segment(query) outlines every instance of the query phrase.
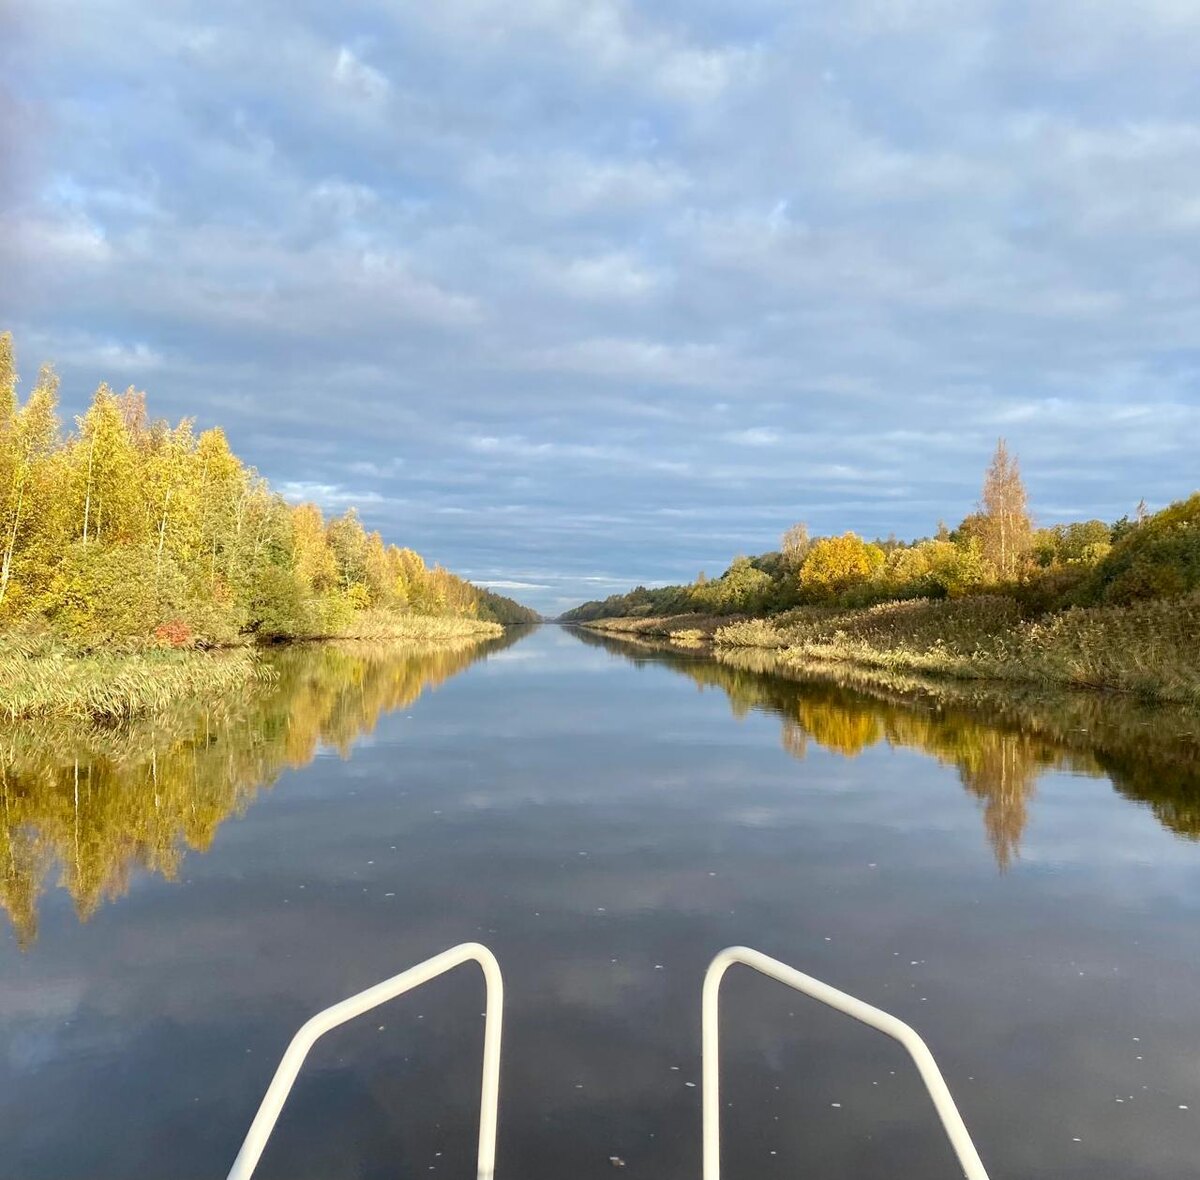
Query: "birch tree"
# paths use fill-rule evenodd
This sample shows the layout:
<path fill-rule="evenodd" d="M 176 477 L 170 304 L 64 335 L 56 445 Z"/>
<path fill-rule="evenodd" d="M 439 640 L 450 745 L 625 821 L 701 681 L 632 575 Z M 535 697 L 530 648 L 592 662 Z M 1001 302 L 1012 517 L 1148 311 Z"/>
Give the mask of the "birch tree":
<path fill-rule="evenodd" d="M 979 508 L 984 556 L 991 562 L 999 577 L 1006 579 L 1014 576 L 1032 541 L 1032 522 L 1028 512 L 1026 491 L 1021 477 L 1017 458 L 1009 453 L 1005 439 L 1000 438 L 986 473 Z"/>

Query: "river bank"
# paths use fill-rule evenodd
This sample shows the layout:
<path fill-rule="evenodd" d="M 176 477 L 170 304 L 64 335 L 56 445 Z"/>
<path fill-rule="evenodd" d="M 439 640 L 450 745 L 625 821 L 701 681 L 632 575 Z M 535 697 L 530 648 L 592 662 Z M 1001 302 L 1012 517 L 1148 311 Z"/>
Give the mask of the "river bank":
<path fill-rule="evenodd" d="M 155 647 L 122 651 L 78 652 L 51 639 L 8 636 L 0 640 L 0 718 L 12 721 L 32 718 L 57 717 L 113 722 L 160 711 L 182 700 L 221 696 L 256 681 L 270 682 L 274 674 L 262 657 L 267 648 L 256 644 L 214 650 Z M 334 635 L 306 636 L 271 644 L 276 647 L 300 643 L 374 642 L 384 644 L 436 646 L 476 642 L 504 635 L 500 624 L 475 619 L 393 614 L 367 611 Z"/>
<path fill-rule="evenodd" d="M 1123 692 L 1154 701 L 1200 704 L 1200 596 L 1195 595 L 1114 607 L 1077 608 L 1026 617 L 1014 600 L 1000 596 L 977 596 L 954 600 L 912 600 L 859 609 L 803 607 L 768 618 L 695 616 L 599 620 L 584 625 L 600 633 L 669 640 L 677 644 L 712 643 L 715 649 L 767 649 L 775 652 L 780 663 L 791 667 L 851 666 L 866 674 L 910 673 L 954 680 L 991 681 Z"/>

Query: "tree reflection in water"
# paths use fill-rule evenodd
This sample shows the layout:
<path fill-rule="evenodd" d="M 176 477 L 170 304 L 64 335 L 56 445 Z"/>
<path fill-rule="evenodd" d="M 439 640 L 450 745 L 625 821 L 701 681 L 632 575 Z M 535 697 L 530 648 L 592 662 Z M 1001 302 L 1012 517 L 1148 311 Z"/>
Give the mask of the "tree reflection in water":
<path fill-rule="evenodd" d="M 1043 690 L 860 672 L 843 666 L 806 670 L 781 665 L 772 652 L 754 649 L 693 650 L 628 638 L 616 639 L 577 628 L 578 638 L 634 661 L 658 663 L 726 693 L 737 717 L 755 709 L 782 717 L 781 746 L 794 757 L 804 759 L 811 743 L 850 758 L 879 743 L 915 749 L 957 768 L 963 786 L 981 802 L 986 835 L 1001 872 L 1019 855 L 1038 778 L 1048 769 L 1109 778 L 1121 796 L 1148 806 L 1164 827 L 1188 839 L 1200 840 L 1200 715 L 1192 708 L 1143 704 L 1134 698 L 1096 693 L 1048 693 Z"/>
<path fill-rule="evenodd" d="M 333 747 L 345 758 L 358 738 L 373 731 L 382 714 L 411 706 L 424 693 L 521 636 L 516 629 L 495 640 L 442 644 L 428 649 L 340 643 L 281 649 L 269 657 L 278 677 L 267 685 L 253 684 L 241 693 L 202 706 L 182 704 L 164 716 L 117 728 L 40 721 L 0 730 L 0 904 L 7 911 L 22 948 L 36 940 L 38 899 L 55 863 L 82 921 L 104 902 L 124 895 L 135 872 L 153 872 L 174 880 L 187 849 L 205 850 L 226 818 L 244 811 L 262 788 L 270 787 L 283 770 L 308 765 L 322 747 Z"/>
<path fill-rule="evenodd" d="M 38 900 L 55 867 L 82 920 L 125 892 L 138 871 L 176 878 L 187 849 L 205 850 L 226 818 L 241 812 L 286 769 L 306 766 L 324 746 L 344 755 L 390 711 L 407 708 L 424 692 L 521 636 L 512 630 L 499 640 L 423 649 L 341 644 L 282 649 L 271 657 L 279 677 L 208 706 L 180 706 L 168 714 L 130 726 L 113 729 L 41 722 L 0 730 L 0 898 L 23 948 L 36 939 Z M 1110 779 L 1120 795 L 1149 807 L 1164 827 L 1190 840 L 1200 839 L 1200 719 L 1194 710 L 1144 705 L 1134 699 L 1083 693 L 1067 694 L 863 674 L 845 668 L 808 672 L 780 667 L 770 652 L 748 650 L 693 651 L 575 631 L 580 639 L 636 662 L 658 663 L 726 694 L 736 716 L 759 710 L 779 716 L 783 749 L 802 760 L 813 745 L 851 758 L 880 743 L 915 749 L 956 768 L 964 787 L 980 802 L 986 835 L 1001 871 L 1017 858 L 1040 774 L 1054 769 Z"/>

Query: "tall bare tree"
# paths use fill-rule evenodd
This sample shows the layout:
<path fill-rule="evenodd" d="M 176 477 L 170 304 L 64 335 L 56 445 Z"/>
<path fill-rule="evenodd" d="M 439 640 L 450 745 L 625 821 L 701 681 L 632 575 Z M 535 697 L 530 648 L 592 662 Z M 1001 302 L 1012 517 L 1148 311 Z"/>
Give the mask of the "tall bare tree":
<path fill-rule="evenodd" d="M 781 551 L 785 564 L 791 569 L 795 570 L 799 568 L 812 545 L 809 529 L 806 523 L 798 522 L 787 529 L 781 537 Z"/>
<path fill-rule="evenodd" d="M 1009 453 L 1005 439 L 1000 438 L 986 473 L 979 507 L 984 555 L 990 560 L 1000 577 L 1007 578 L 1015 574 L 1021 559 L 1030 547 L 1032 536 L 1032 522 L 1028 512 L 1027 495 L 1021 476 L 1017 458 Z"/>

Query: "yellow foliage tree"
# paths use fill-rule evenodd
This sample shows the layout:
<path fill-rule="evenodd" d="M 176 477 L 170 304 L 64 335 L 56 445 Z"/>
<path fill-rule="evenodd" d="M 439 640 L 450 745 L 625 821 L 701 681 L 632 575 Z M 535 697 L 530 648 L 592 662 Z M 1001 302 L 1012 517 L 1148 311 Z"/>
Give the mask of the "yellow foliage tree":
<path fill-rule="evenodd" d="M 815 597 L 831 597 L 844 592 L 871 579 L 884 567 L 885 555 L 878 546 L 866 542 L 856 534 L 849 531 L 839 537 L 822 538 L 812 544 L 797 577 L 801 588 Z"/>

